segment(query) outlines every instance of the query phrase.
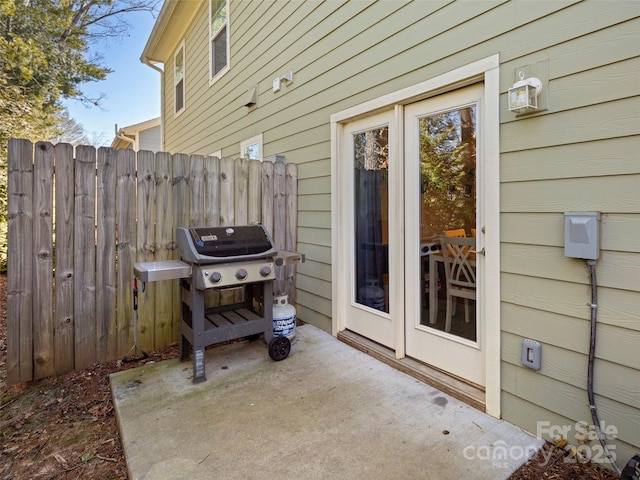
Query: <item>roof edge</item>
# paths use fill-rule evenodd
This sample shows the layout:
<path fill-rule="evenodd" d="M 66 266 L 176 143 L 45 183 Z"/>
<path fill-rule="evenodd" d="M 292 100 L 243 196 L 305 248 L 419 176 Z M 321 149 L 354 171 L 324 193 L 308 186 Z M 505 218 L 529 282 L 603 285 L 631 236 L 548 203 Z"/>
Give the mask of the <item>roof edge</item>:
<path fill-rule="evenodd" d="M 164 63 L 169 54 L 167 50 L 171 45 L 171 38 L 181 39 L 196 13 L 204 2 L 191 0 L 165 0 L 141 55 L 139 60 L 143 63 Z"/>
<path fill-rule="evenodd" d="M 119 128 L 117 132 L 122 132 L 126 135 L 133 134 L 139 131 L 155 127 L 161 125 L 161 117 L 155 117 L 155 118 L 134 124 Z"/>

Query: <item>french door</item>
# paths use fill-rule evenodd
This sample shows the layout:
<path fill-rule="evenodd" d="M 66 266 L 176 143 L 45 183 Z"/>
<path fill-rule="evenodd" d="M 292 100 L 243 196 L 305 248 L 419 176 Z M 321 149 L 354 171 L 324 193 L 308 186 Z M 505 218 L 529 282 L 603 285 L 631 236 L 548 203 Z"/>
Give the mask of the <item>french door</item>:
<path fill-rule="evenodd" d="M 478 201 L 482 194 L 478 187 L 483 165 L 479 145 L 481 129 L 479 123 L 483 88 L 481 84 L 405 106 L 404 111 L 405 197 L 405 295 L 406 300 L 405 327 L 406 355 L 417 359 L 481 386 L 485 384 L 485 351 L 483 347 L 482 288 L 483 253 L 478 247 L 481 242 L 483 216 Z M 453 238 L 450 244 L 444 236 Z"/>
<path fill-rule="evenodd" d="M 480 188 L 483 165 L 479 147 L 482 131 L 480 127 L 483 88 L 480 84 L 407 105 L 397 105 L 384 112 L 346 123 L 341 130 L 339 147 L 337 224 L 338 262 L 332 267 L 338 270 L 337 312 L 344 327 L 396 351 L 398 357 L 409 356 L 478 385 L 485 385 L 485 372 L 482 305 L 484 257 L 481 250 L 483 217 Z M 474 282 L 465 297 L 452 297 L 441 247 L 441 234 L 458 229 L 457 235 L 467 237 L 464 241 L 470 269 L 465 278 Z"/>
<path fill-rule="evenodd" d="M 390 145 L 398 140 L 394 138 L 393 110 L 347 124 L 344 131 L 341 156 L 346 161 L 341 166 L 341 195 L 339 235 L 343 254 L 339 265 L 333 267 L 341 270 L 341 294 L 346 304 L 343 309 L 347 328 L 388 347 L 395 348 L 394 323 L 401 305 L 394 287 L 403 276 L 402 268 L 393 268 L 400 260 L 392 245 L 398 244 L 397 224 L 401 219 L 398 208 L 389 194 L 399 166 L 390 153 Z"/>

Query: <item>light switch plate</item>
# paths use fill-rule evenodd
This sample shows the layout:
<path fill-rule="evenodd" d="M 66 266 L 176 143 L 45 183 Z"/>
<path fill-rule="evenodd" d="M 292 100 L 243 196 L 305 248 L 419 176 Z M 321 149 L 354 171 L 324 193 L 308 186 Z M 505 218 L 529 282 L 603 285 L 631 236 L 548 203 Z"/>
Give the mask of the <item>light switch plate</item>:
<path fill-rule="evenodd" d="M 273 80 L 273 92 L 276 92 L 280 91 L 281 87 L 281 81 L 280 77 L 278 77 Z"/>

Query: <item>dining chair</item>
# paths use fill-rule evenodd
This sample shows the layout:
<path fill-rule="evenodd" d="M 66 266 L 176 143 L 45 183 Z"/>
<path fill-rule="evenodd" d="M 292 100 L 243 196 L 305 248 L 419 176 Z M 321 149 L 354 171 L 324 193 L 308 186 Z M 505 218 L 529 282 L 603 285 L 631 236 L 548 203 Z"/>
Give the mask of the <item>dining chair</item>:
<path fill-rule="evenodd" d="M 446 230 L 443 232 L 446 236 L 451 237 L 466 238 L 466 232 L 464 228 L 458 228 L 460 229 Z M 454 304 L 454 306 L 452 312 L 451 311 L 452 316 L 455 316 L 456 312 L 456 308 L 457 304 Z"/>
<path fill-rule="evenodd" d="M 442 253 L 444 260 L 446 287 L 446 309 L 445 332 L 451 331 L 451 321 L 455 311 L 454 298 L 463 298 L 465 307 L 465 322 L 470 323 L 468 300 L 476 300 L 476 271 L 475 258 L 472 258 L 475 248 L 476 242 L 475 238 L 470 238 L 452 237 L 444 235 L 441 238 Z"/>
<path fill-rule="evenodd" d="M 444 234 L 449 237 L 466 237 L 466 233 L 463 227 L 459 229 L 450 230 L 446 230 L 445 229 Z"/>

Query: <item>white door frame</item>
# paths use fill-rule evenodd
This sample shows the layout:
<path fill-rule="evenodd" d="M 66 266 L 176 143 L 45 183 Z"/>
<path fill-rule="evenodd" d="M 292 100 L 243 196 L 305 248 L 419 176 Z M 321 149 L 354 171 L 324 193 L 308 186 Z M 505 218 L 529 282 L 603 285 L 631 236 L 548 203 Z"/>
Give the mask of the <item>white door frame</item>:
<path fill-rule="evenodd" d="M 339 161 L 342 145 L 344 123 L 374 113 L 379 110 L 394 107 L 396 120 L 396 139 L 402 132 L 403 105 L 427 98 L 478 82 L 484 82 L 484 104 L 480 125 L 482 132 L 481 153 L 486 162 L 484 175 L 481 179 L 484 195 L 485 223 L 477 229 L 485 228 L 479 248 L 485 247 L 486 263 L 484 281 L 493 288 L 485 288 L 484 307 L 480 314 L 484 320 L 484 335 L 486 352 L 485 367 L 486 372 L 485 405 L 487 413 L 500 418 L 500 260 L 499 169 L 499 56 L 497 54 L 477 61 L 417 84 L 336 113 L 331 116 L 331 150 L 332 270 L 332 332 L 334 336 L 344 329 L 345 307 L 348 303 L 348 289 L 344 288 L 345 279 L 339 267 L 344 259 L 344 249 L 350 246 L 340 244 L 339 227 L 342 215 L 350 213 L 341 208 L 347 200 L 341 197 L 339 186 Z M 405 354 L 404 319 L 395 322 L 396 336 L 396 358 L 403 358 Z M 395 158 L 403 159 L 402 145 L 397 145 L 391 153 Z M 398 232 L 400 244 L 404 245 L 404 232 Z M 390 192 L 403 192 L 390 185 Z"/>

